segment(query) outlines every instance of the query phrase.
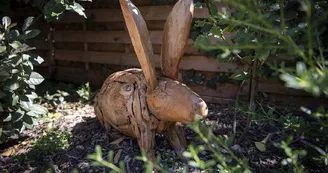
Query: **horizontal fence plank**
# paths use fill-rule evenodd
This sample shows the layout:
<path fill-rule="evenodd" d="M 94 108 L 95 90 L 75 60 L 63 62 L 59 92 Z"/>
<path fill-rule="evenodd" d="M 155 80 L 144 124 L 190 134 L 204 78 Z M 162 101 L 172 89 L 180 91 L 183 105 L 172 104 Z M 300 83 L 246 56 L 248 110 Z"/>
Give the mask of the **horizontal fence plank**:
<path fill-rule="evenodd" d="M 32 40 L 28 40 L 27 43 L 30 47 L 34 47 L 38 50 L 47 50 L 49 49 L 48 42 L 49 41 L 44 40 L 30 39 Z"/>
<path fill-rule="evenodd" d="M 89 18 L 89 16 L 94 16 L 93 21 L 96 22 L 111 22 L 124 21 L 124 20 L 121 9 L 89 9 L 91 10 L 86 10 L 86 14 Z M 145 20 L 166 20 L 173 7 L 172 5 L 163 5 L 159 6 L 144 6 L 138 7 L 142 15 Z M 64 15 L 64 17 L 59 20 L 54 22 L 63 23 L 77 23 L 84 22 L 86 19 L 79 15 L 75 13 L 69 12 Z M 194 13 L 194 18 L 208 18 L 209 14 L 207 8 L 195 8 Z M 229 12 L 230 11 L 227 7 L 227 11 Z"/>
<path fill-rule="evenodd" d="M 129 36 L 128 32 L 124 31 L 103 31 L 99 32 L 95 31 L 55 31 L 54 34 L 54 39 L 55 41 L 66 42 L 81 42 L 102 43 L 121 43 L 130 44 L 131 42 L 130 36 Z M 152 44 L 162 44 L 163 32 L 164 31 L 150 31 L 149 33 L 150 39 Z M 193 44 L 193 40 L 189 39 L 187 44 Z"/>
<path fill-rule="evenodd" d="M 60 60 L 72 61 L 83 62 L 99 63 L 106 64 L 123 65 L 130 66 L 135 66 L 140 67 L 139 61 L 134 53 L 122 53 L 106 52 L 82 51 L 60 50 L 56 50 L 55 55 L 55 59 Z M 239 65 L 235 63 L 218 63 L 215 59 L 202 56 L 183 56 L 180 65 L 180 69 L 189 70 L 193 69 L 199 71 L 222 72 L 229 72 L 242 71 L 248 67 Z M 154 58 L 156 67 L 160 67 L 160 55 L 155 54 Z"/>
<path fill-rule="evenodd" d="M 56 72 L 55 76 L 56 80 L 78 84 L 82 84 L 86 82 L 90 82 L 91 87 L 101 88 L 103 82 L 106 78 L 105 74 L 100 71 L 89 70 L 67 67 L 62 67 L 58 66 Z M 206 102 L 211 103 L 217 103 L 221 104 L 230 103 L 234 102 L 237 92 L 238 87 L 233 84 L 224 84 L 220 86 L 215 90 L 207 88 L 203 86 L 195 84 L 187 84 L 187 86 L 200 95 Z M 266 101 L 274 103 L 280 105 L 289 105 L 296 106 L 305 105 L 309 107 L 315 107 L 321 104 L 327 104 L 327 99 L 310 97 L 304 96 L 298 96 L 286 95 L 274 93 L 269 93 Z M 246 93 L 246 89 L 241 95 L 240 100 L 247 101 Z M 216 93 L 217 90 L 221 90 L 221 93 Z"/>
<path fill-rule="evenodd" d="M 301 90 L 290 88 L 285 87 L 284 83 L 281 81 L 276 80 L 272 79 L 260 79 L 259 82 L 258 86 L 258 90 L 259 92 L 272 93 L 287 95 L 300 96 L 310 96 L 312 95 L 308 93 L 302 90 Z"/>

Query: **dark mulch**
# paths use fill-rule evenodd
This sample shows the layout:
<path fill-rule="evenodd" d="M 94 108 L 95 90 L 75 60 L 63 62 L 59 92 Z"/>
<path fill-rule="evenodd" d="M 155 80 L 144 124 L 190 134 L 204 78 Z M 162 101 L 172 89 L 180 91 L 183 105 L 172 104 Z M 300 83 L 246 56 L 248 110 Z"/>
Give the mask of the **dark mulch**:
<path fill-rule="evenodd" d="M 142 172 L 143 168 L 143 162 L 135 159 L 135 157 L 140 155 L 140 151 L 136 140 L 128 137 L 118 144 L 109 144 L 123 136 L 115 130 L 105 131 L 96 120 L 92 105 L 86 105 L 81 108 L 76 108 L 76 103 L 69 103 L 67 109 L 60 111 L 64 116 L 52 120 L 47 122 L 42 122 L 32 130 L 28 130 L 24 132 L 20 141 L 15 141 L 3 147 L 0 151 L 5 152 L 15 146 L 19 146 L 15 155 L 27 155 L 32 149 L 28 142 L 41 136 L 49 126 L 59 128 L 60 131 L 71 131 L 71 137 L 69 140 L 70 145 L 68 150 L 63 152 L 47 152 L 37 155 L 37 158 L 31 159 L 20 159 L 16 156 L 11 156 L 7 157 L 0 155 L 0 172 L 21 172 L 28 173 L 33 172 L 37 173 L 41 172 L 45 172 L 51 168 L 57 173 L 72 172 L 75 167 L 81 172 L 108 172 L 108 168 L 96 167 L 91 165 L 91 160 L 86 158 L 88 154 L 94 153 L 96 145 L 101 145 L 104 159 L 107 159 L 107 154 L 111 149 L 115 154 L 122 149 L 120 160 L 124 160 L 128 172 Z M 278 129 L 259 124 L 254 124 L 246 137 L 241 143 L 233 145 L 231 148 L 238 156 L 248 158 L 250 165 L 255 172 L 268 172 L 269 168 L 279 168 L 282 154 L 281 151 L 272 146 L 268 146 L 268 151 L 262 153 L 255 147 L 254 142 L 263 140 L 269 133 L 276 133 Z M 209 115 L 205 123 L 214 129 L 214 134 L 227 136 L 231 134 L 233 121 L 233 109 L 228 105 L 223 105 L 209 104 Z M 161 165 L 170 164 L 169 172 L 181 172 L 177 169 L 187 164 L 180 161 L 164 137 L 158 135 L 156 140 L 157 142 L 156 152 L 161 155 L 163 159 Z M 196 144 L 201 142 L 195 138 L 196 134 L 189 129 L 186 129 L 186 135 L 188 142 Z M 241 135 L 242 128 L 245 124 L 246 115 L 238 115 L 237 120 L 238 124 L 237 135 Z M 279 141 L 279 135 L 273 134 L 268 145 L 272 145 L 271 141 Z M 205 152 L 201 158 L 205 159 L 210 156 Z M 194 172 L 200 172 L 193 168 L 189 169 Z"/>

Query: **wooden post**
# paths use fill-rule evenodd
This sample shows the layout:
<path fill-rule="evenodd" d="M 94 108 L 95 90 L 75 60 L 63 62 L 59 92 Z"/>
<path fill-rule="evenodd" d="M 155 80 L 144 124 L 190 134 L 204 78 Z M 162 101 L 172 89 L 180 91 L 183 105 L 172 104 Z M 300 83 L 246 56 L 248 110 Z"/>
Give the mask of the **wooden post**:
<path fill-rule="evenodd" d="M 82 43 L 84 44 L 84 51 L 87 52 L 88 52 L 88 43 L 86 42 Z M 86 24 L 86 22 L 83 22 L 83 30 L 84 32 L 87 31 Z M 85 66 L 86 70 L 89 70 L 90 66 L 89 68 L 89 62 L 85 62 Z"/>
<path fill-rule="evenodd" d="M 47 23 L 49 24 L 49 29 L 47 39 L 49 50 L 49 63 L 48 68 L 49 76 L 47 76 L 51 79 L 53 76 L 55 72 L 55 66 L 56 68 L 55 59 L 55 49 L 54 44 L 55 40 L 53 38 L 54 27 L 53 27 L 51 22 Z"/>

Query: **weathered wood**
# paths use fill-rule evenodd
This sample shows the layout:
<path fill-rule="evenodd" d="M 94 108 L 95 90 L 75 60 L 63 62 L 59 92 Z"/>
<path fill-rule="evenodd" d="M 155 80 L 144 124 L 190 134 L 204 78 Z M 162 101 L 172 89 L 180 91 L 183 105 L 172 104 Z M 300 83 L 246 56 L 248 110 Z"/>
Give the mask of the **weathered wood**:
<path fill-rule="evenodd" d="M 86 10 L 86 15 L 89 16 L 93 15 L 94 17 L 94 22 L 111 22 L 124 21 L 121 9 L 89 9 L 91 10 Z M 146 21 L 153 20 L 166 20 L 169 14 L 173 7 L 172 5 L 162 5 L 160 6 L 148 6 L 140 7 L 139 9 L 142 15 Z M 79 23 L 84 21 L 86 19 L 81 16 L 75 13 L 69 12 L 67 12 L 61 20 L 55 21 L 58 23 Z M 208 9 L 206 8 L 195 8 L 195 13 L 194 18 L 208 18 L 209 14 L 208 13 Z M 227 8 L 227 12 L 230 12 L 229 8 Z"/>
<path fill-rule="evenodd" d="M 272 93 L 288 95 L 299 96 L 310 96 L 312 95 L 302 90 L 294 89 L 285 87 L 283 82 L 281 81 L 276 80 L 272 79 L 260 79 L 259 82 L 258 90 L 259 92 Z"/>
<path fill-rule="evenodd" d="M 93 87 L 100 87 L 107 76 L 102 71 L 87 70 L 78 68 L 64 67 L 58 66 L 55 77 L 56 80 L 68 82 L 78 84 L 82 84 L 89 81 Z M 203 87 L 203 86 L 195 84 L 188 84 L 188 86 L 202 97 L 206 102 L 211 103 L 216 103 L 220 104 L 233 103 L 236 97 L 237 93 L 233 93 L 238 90 L 238 86 L 233 84 L 218 84 L 218 88 L 215 90 Z M 328 104 L 327 99 L 323 98 L 316 98 L 308 96 L 287 95 L 275 93 L 267 93 L 266 101 L 274 103 L 280 105 L 292 105 L 296 106 L 305 105 L 310 107 L 314 107 L 323 104 Z M 247 98 L 245 97 L 247 91 L 245 89 L 241 94 L 241 100 L 245 100 Z M 290 89 L 285 87 L 284 90 L 288 90 Z M 216 93 L 220 91 L 222 93 Z M 220 95 L 223 94 L 223 96 Z"/>
<path fill-rule="evenodd" d="M 125 52 L 125 45 L 120 43 L 88 43 L 88 49 L 89 51 L 93 51 L 110 52 Z M 133 48 L 131 44 L 131 48 L 133 51 Z"/>
<path fill-rule="evenodd" d="M 186 0 L 184 1 L 178 1 L 170 13 L 167 19 L 164 29 L 163 41 L 162 45 L 161 54 L 161 65 L 162 73 L 166 76 L 172 79 L 177 79 L 178 77 L 179 64 L 184 53 L 184 48 L 187 43 L 192 21 L 192 17 L 194 12 L 194 5 L 192 0 Z"/>
<path fill-rule="evenodd" d="M 102 43 L 123 43 L 127 44 L 132 42 L 129 35 L 128 32 L 124 31 L 103 31 L 99 32 L 95 31 L 57 31 L 55 32 L 54 33 L 54 39 L 55 41 L 68 42 L 81 42 Z M 149 34 L 150 39 L 152 44 L 162 44 L 163 35 L 163 31 L 150 31 Z M 193 40 L 189 39 L 187 44 L 193 44 Z"/>
<path fill-rule="evenodd" d="M 155 63 L 153 57 L 154 55 L 152 45 L 150 39 L 149 32 L 144 19 L 139 10 L 128 0 L 120 0 L 122 11 L 128 31 L 136 54 L 144 74 L 147 82 L 151 90 L 154 90 L 158 84 L 156 78 L 155 67 Z"/>
<path fill-rule="evenodd" d="M 38 40 L 30 39 L 32 40 L 28 40 L 27 43 L 30 47 L 34 47 L 38 50 L 48 50 L 49 48 L 49 46 L 46 40 Z"/>
<path fill-rule="evenodd" d="M 54 47 L 59 50 L 63 49 L 68 50 L 83 50 L 84 48 L 83 42 L 63 42 L 59 41 L 54 43 Z"/>
<path fill-rule="evenodd" d="M 90 51 L 86 52 L 81 51 L 61 50 L 56 50 L 55 59 L 60 60 L 72 61 L 85 62 L 90 62 L 108 64 L 137 66 L 140 67 L 140 63 L 139 63 L 135 54 L 133 53 L 104 52 L 94 52 Z M 246 67 L 239 65 L 235 63 L 219 63 L 214 59 L 201 56 L 184 56 L 181 61 L 179 69 L 190 70 L 192 69 L 200 71 L 224 72 L 228 72 L 241 71 Z M 155 67 L 160 67 L 160 55 L 154 55 Z"/>

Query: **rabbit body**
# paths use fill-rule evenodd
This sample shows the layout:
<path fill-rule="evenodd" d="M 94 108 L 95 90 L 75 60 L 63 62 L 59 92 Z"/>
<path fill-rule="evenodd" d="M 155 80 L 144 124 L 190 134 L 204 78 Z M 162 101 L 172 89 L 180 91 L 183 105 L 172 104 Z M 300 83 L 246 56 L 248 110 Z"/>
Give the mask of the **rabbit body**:
<path fill-rule="evenodd" d="M 206 103 L 194 92 L 185 85 L 177 81 L 177 77 L 179 64 L 184 51 L 183 50 L 187 42 L 193 13 L 193 0 L 180 0 L 176 3 L 168 17 L 165 25 L 161 55 L 161 61 L 162 76 L 157 76 L 155 70 L 155 66 L 153 50 L 146 24 L 137 7 L 129 0 L 120 0 L 121 7 L 125 22 L 136 54 L 141 66 L 141 70 L 135 68 L 117 72 L 112 74 L 107 78 L 95 99 L 95 113 L 99 121 L 104 127 L 108 129 L 112 127 L 129 136 L 137 138 L 139 146 L 145 151 L 146 155 L 150 160 L 155 161 L 155 133 L 163 133 L 181 158 L 187 144 L 181 124 L 189 124 L 194 122 L 195 117 L 202 118 L 206 116 L 208 111 Z"/>
<path fill-rule="evenodd" d="M 96 96 L 94 106 L 96 116 L 101 125 L 108 129 L 114 128 L 128 136 L 137 138 L 141 148 L 145 150 L 148 157 L 153 160 L 155 159 L 154 151 L 155 141 L 155 133 L 160 133 L 165 135 L 174 149 L 175 148 L 180 158 L 187 144 L 184 135 L 184 133 L 179 123 L 159 119 L 149 110 L 146 97 L 157 97 L 162 98 L 158 92 L 149 93 L 147 90 L 147 84 L 143 73 L 141 69 L 134 68 L 116 72 L 109 76 L 105 81 L 100 91 Z M 177 89 L 179 91 L 181 87 L 185 89 L 185 85 L 179 83 L 168 78 L 160 77 L 158 91 L 162 91 L 165 90 L 165 86 L 168 81 L 175 83 L 173 88 Z M 154 112 L 160 110 L 155 108 Z M 166 104 L 159 103 L 164 106 Z"/>
<path fill-rule="evenodd" d="M 100 91 L 97 95 L 95 101 L 95 111 L 97 118 L 102 125 L 108 129 L 112 127 L 118 130 L 125 135 L 133 137 L 137 137 L 138 134 L 134 133 L 133 123 L 138 117 L 138 121 L 144 121 L 149 122 L 150 130 L 155 131 L 158 133 L 164 133 L 168 127 L 170 123 L 166 121 L 162 121 L 151 114 L 148 108 L 147 101 L 146 103 L 147 84 L 141 69 L 134 68 L 123 71 L 116 72 L 109 76 L 104 83 Z"/>

